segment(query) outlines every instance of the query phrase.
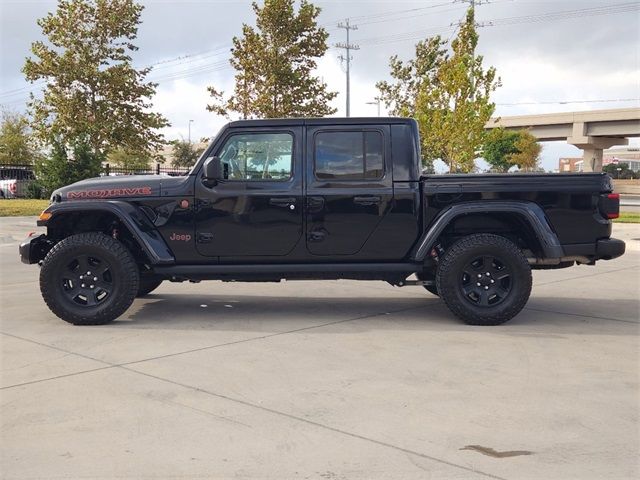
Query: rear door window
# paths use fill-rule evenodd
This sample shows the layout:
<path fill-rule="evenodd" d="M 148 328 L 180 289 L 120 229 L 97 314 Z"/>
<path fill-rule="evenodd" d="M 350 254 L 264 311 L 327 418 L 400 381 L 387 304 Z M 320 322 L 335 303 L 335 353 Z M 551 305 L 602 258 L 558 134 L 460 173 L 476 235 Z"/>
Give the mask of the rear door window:
<path fill-rule="evenodd" d="M 315 136 L 314 150 L 315 172 L 316 178 L 326 180 L 358 180 L 381 179 L 384 174 L 383 141 L 381 131 L 319 131 Z"/>

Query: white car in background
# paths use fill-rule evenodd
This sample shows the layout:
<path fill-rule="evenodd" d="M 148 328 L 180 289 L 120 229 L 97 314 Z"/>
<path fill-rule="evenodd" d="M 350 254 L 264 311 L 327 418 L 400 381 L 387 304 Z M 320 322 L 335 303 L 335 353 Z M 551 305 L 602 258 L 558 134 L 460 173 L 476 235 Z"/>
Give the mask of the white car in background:
<path fill-rule="evenodd" d="M 35 179 L 33 171 L 26 167 L 18 167 L 4 166 L 0 168 L 0 198 L 18 198 L 26 196 L 26 186 Z"/>

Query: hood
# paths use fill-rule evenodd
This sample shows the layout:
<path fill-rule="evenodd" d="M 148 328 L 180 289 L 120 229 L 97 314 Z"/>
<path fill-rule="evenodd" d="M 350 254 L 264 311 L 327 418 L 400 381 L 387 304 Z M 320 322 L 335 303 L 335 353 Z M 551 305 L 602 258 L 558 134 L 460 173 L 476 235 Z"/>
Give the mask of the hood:
<path fill-rule="evenodd" d="M 54 191 L 51 198 L 55 202 L 71 200 L 84 200 L 130 198 L 149 198 L 162 196 L 164 191 L 171 190 L 188 180 L 189 176 L 176 177 L 157 175 L 124 175 L 122 176 L 107 176 L 88 179 L 77 182 L 61 188 Z"/>

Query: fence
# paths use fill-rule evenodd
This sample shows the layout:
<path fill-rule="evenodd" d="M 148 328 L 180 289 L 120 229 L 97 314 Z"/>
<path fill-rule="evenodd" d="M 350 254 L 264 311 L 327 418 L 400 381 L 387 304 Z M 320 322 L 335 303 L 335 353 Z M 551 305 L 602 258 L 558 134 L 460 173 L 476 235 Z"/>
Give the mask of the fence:
<path fill-rule="evenodd" d="M 107 163 L 102 165 L 100 176 L 127 175 L 158 175 L 163 174 L 173 176 L 182 176 L 187 174 L 190 169 L 183 167 L 169 167 L 158 164 L 151 168 L 141 169 L 127 168 L 111 165 Z M 0 179 L 5 180 L 30 180 L 34 178 L 32 165 L 0 164 Z"/>
<path fill-rule="evenodd" d="M 189 172 L 190 168 L 178 167 L 169 167 L 157 164 L 153 168 L 141 169 L 135 169 L 112 166 L 108 163 L 103 165 L 102 172 L 101 174 L 106 176 L 113 175 L 158 175 L 163 174 L 173 176 L 181 176 L 185 175 Z"/>
<path fill-rule="evenodd" d="M 9 198 L 19 198 L 23 197 L 38 198 L 43 194 L 41 189 L 36 186 L 38 184 L 31 185 L 36 179 L 32 165 L 0 164 L 0 198 L 4 199 Z M 188 174 L 190 168 L 168 167 L 157 164 L 153 168 L 139 169 L 125 168 L 111 165 L 107 163 L 102 165 L 100 175 L 101 176 L 142 175 L 158 175 L 183 176 Z"/>

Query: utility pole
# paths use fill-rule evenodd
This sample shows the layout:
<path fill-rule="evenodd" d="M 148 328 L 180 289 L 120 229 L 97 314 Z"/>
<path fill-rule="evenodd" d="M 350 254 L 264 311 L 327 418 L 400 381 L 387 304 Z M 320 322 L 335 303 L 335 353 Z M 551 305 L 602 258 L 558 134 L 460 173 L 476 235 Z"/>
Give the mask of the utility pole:
<path fill-rule="evenodd" d="M 188 122 L 188 143 L 191 144 L 191 124 L 195 121 L 190 119 Z"/>
<path fill-rule="evenodd" d="M 374 101 L 369 102 L 365 102 L 369 105 L 376 105 L 377 107 L 377 116 L 380 117 L 380 111 L 381 99 L 380 97 L 376 97 L 375 96 Z"/>
<path fill-rule="evenodd" d="M 357 25 L 351 25 L 348 18 L 344 22 L 340 22 L 337 26 L 346 30 L 346 43 L 337 43 L 335 46 L 346 50 L 346 56 L 340 55 L 339 58 L 342 61 L 346 61 L 346 117 L 350 117 L 350 62 L 352 58 L 350 54 L 350 50 L 359 50 L 360 46 L 350 43 L 350 30 L 357 30 Z"/>

